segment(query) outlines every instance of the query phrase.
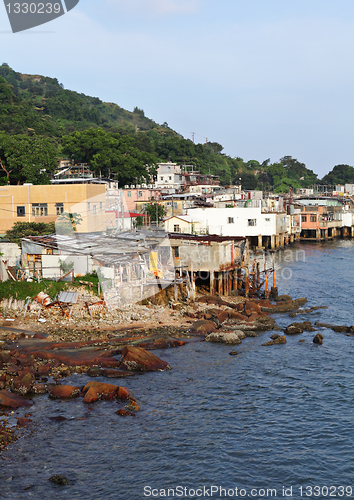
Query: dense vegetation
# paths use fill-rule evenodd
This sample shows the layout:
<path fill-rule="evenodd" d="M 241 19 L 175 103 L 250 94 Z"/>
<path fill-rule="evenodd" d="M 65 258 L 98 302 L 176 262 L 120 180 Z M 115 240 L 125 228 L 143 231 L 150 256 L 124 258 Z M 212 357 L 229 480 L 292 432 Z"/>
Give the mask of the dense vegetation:
<path fill-rule="evenodd" d="M 96 97 L 91 97 L 68 90 L 56 79 L 37 75 L 26 75 L 15 72 L 4 62 L 0 68 L 0 184 L 30 182 L 38 184 L 48 183 L 59 157 L 68 157 L 78 162 L 87 162 L 97 175 L 118 179 L 120 186 L 149 179 L 155 173 L 157 162 L 170 161 L 194 166 L 204 174 L 218 175 L 222 184 L 235 184 L 241 182 L 245 189 L 262 189 L 286 192 L 291 188 L 309 187 L 319 181 L 316 174 L 302 163 L 287 155 L 271 165 L 269 159 L 261 162 L 255 160 L 246 161 L 238 157 L 232 158 L 222 153 L 224 147 L 215 141 L 203 144 L 195 144 L 169 128 L 167 123 L 160 125 L 145 116 L 144 111 L 136 107 L 132 113 L 112 103 L 105 103 Z M 331 184 L 354 181 L 354 168 L 346 165 L 338 165 L 321 182 Z"/>
<path fill-rule="evenodd" d="M 38 236 L 51 234 L 55 233 L 55 223 L 53 222 L 48 223 L 24 222 L 16 222 L 10 230 L 6 231 L 5 237 L 11 242 L 18 244 L 20 244 L 22 238 L 26 238 L 28 236 Z"/>

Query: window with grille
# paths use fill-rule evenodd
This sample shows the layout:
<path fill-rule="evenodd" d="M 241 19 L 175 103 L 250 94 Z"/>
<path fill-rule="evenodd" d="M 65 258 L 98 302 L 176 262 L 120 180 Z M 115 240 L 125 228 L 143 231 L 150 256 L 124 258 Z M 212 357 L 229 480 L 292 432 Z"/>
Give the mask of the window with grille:
<path fill-rule="evenodd" d="M 17 206 L 17 216 L 20 217 L 25 216 L 25 206 Z"/>
<path fill-rule="evenodd" d="M 32 204 L 32 215 L 35 216 L 47 216 L 48 214 L 48 208 L 47 204 Z"/>
<path fill-rule="evenodd" d="M 63 213 L 64 211 L 64 207 L 63 203 L 56 203 L 56 215 L 59 215 Z"/>
<path fill-rule="evenodd" d="M 248 219 L 248 226 L 256 226 L 256 219 Z"/>

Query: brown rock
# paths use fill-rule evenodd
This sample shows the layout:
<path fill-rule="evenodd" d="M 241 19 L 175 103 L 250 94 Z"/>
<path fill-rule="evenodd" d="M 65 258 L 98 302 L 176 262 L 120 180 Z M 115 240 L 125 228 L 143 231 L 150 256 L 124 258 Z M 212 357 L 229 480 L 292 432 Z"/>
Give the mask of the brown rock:
<path fill-rule="evenodd" d="M 313 340 L 313 343 L 321 345 L 323 342 L 322 343 L 323 338 L 324 338 L 322 334 L 318 333 L 319 334 L 316 334 Z"/>
<path fill-rule="evenodd" d="M 245 306 L 246 304 L 246 310 L 253 310 L 251 311 L 261 312 L 261 305 L 255 302 L 251 301 L 246 301 Z"/>
<path fill-rule="evenodd" d="M 287 341 L 285 336 L 280 336 L 274 340 L 274 343 L 277 344 L 285 344 Z"/>
<path fill-rule="evenodd" d="M 124 407 L 128 410 L 131 411 L 138 411 L 140 410 L 140 406 L 138 404 L 135 400 L 130 400 L 128 404 Z"/>
<path fill-rule="evenodd" d="M 111 384 L 102 383 L 100 382 L 92 381 L 85 385 L 83 392 L 85 394 L 84 398 L 84 402 L 89 404 L 96 401 L 100 399 L 109 400 L 113 400 L 117 395 L 119 388 L 119 386 Z M 121 394 L 123 395 L 123 390 Z"/>
<path fill-rule="evenodd" d="M 64 385 L 57 385 L 55 386 L 50 388 L 48 392 L 49 392 L 49 397 L 55 399 L 67 398 L 71 398 L 79 396 L 80 392 L 80 388 L 76 386 Z"/>
<path fill-rule="evenodd" d="M 24 396 L 30 392 L 35 381 L 35 380 L 34 376 L 30 373 L 28 372 L 23 375 L 20 375 L 14 378 L 12 385 L 12 388 L 13 392 L 20 394 Z"/>
<path fill-rule="evenodd" d="M 137 416 L 132 412 L 127 410 L 121 409 L 116 411 L 116 414 L 120 416 L 135 416 L 133 417 Z"/>
<path fill-rule="evenodd" d="M 17 419 L 17 426 L 21 427 L 27 427 L 31 425 L 32 423 L 33 422 L 29 419 L 25 417 L 21 417 Z"/>
<path fill-rule="evenodd" d="M 269 346 L 279 344 L 285 344 L 287 341 L 285 336 L 280 336 L 274 340 L 267 342 L 261 345 L 264 346 Z"/>
<path fill-rule="evenodd" d="M 126 346 L 122 351 L 122 356 L 121 367 L 129 371 L 162 371 L 171 369 L 170 365 L 153 354 L 140 347 Z"/>
<path fill-rule="evenodd" d="M 38 367 L 37 371 L 40 377 L 41 376 L 45 376 L 49 375 L 50 372 L 52 368 L 52 365 L 48 363 L 45 364 Z"/>
<path fill-rule="evenodd" d="M 0 352 L 0 362 L 4 364 L 11 362 L 11 357 L 9 353 L 5 352 Z"/>
<path fill-rule="evenodd" d="M 39 384 L 34 384 L 32 387 L 32 392 L 35 394 L 45 394 L 47 391 L 47 386 L 44 384 L 43 384 L 37 383 Z"/>
<path fill-rule="evenodd" d="M 17 376 L 19 372 L 20 370 L 21 372 L 21 367 L 17 365 L 13 364 L 11 364 L 6 370 L 6 372 L 8 375 Z"/>
<path fill-rule="evenodd" d="M 303 333 L 303 329 L 297 324 L 296 325 L 295 323 L 290 325 L 284 329 L 284 333 L 290 335 L 299 334 Z"/>
<path fill-rule="evenodd" d="M 189 332 L 194 333 L 205 335 L 212 332 L 216 331 L 217 328 L 215 322 L 210 320 L 200 320 L 195 322 L 190 326 L 189 331 Z"/>
<path fill-rule="evenodd" d="M 123 400 L 125 400 L 134 399 L 133 395 L 130 393 L 128 389 L 122 386 L 119 386 L 117 392 L 117 398 Z"/>
<path fill-rule="evenodd" d="M 25 399 L 18 395 L 17 395 L 5 390 L 0 390 L 0 406 L 4 406 L 4 407 L 16 409 L 23 406 L 31 406 L 32 404 L 33 403 Z"/>

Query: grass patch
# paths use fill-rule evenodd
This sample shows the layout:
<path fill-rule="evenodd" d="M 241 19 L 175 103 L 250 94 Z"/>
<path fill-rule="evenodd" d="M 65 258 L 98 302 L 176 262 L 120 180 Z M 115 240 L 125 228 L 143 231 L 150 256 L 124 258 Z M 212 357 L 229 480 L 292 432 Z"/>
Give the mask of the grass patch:
<path fill-rule="evenodd" d="M 48 294 L 53 301 L 60 291 L 71 290 L 84 286 L 89 291 L 91 286 L 81 284 L 80 281 L 85 281 L 93 284 L 92 291 L 97 292 L 97 288 L 99 280 L 96 273 L 92 273 L 85 276 L 75 278 L 73 283 L 69 282 L 58 282 L 45 279 L 45 281 L 37 282 L 27 282 L 25 281 L 17 282 L 10 280 L 4 282 L 0 282 L 0 300 L 7 299 L 12 296 L 15 299 L 24 300 L 28 297 L 32 298 L 42 291 Z"/>

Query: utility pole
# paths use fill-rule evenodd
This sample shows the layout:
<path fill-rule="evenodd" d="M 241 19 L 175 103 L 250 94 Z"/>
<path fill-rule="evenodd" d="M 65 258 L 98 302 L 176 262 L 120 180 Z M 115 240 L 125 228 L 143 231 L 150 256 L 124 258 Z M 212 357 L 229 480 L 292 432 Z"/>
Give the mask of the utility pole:
<path fill-rule="evenodd" d="M 195 142 L 195 134 L 196 133 L 192 132 L 192 137 L 193 145 Z"/>

